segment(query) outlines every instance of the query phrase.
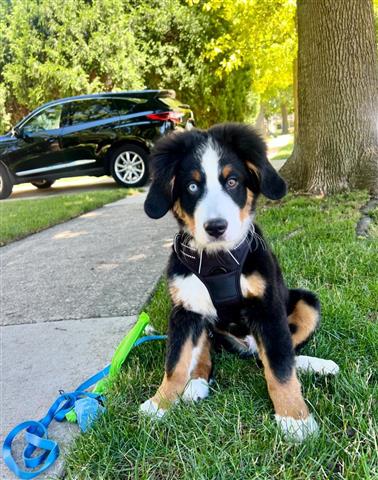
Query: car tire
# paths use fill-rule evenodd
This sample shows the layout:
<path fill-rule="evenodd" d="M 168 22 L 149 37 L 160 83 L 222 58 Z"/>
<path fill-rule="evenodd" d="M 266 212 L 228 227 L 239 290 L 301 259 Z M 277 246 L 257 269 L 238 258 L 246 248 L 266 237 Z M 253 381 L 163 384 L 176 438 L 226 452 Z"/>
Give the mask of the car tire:
<path fill-rule="evenodd" d="M 112 152 L 110 160 L 110 172 L 115 181 L 122 187 L 129 188 L 133 188 L 140 187 L 146 184 L 149 176 L 148 167 L 148 152 L 141 147 L 131 144 L 125 144 Z"/>
<path fill-rule="evenodd" d="M 36 182 L 31 182 L 33 186 L 37 187 L 39 189 L 47 189 L 51 187 L 55 182 L 56 181 L 52 180 L 42 179 L 44 180 L 34 181 Z"/>
<path fill-rule="evenodd" d="M 5 199 L 9 197 L 11 195 L 13 187 L 13 184 L 6 167 L 0 162 L 0 199 Z"/>

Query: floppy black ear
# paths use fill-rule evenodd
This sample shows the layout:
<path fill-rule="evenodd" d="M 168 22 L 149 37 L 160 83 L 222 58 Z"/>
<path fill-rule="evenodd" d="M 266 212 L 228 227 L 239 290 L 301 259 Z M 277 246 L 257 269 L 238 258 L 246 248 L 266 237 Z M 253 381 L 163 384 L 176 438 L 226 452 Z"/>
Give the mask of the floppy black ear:
<path fill-rule="evenodd" d="M 260 173 L 261 177 L 260 186 L 261 193 L 265 195 L 268 199 L 276 200 L 280 199 L 286 195 L 287 191 L 287 187 L 286 183 L 282 178 L 272 166 L 265 156 L 265 165 L 261 168 Z"/>
<path fill-rule="evenodd" d="M 144 203 L 144 209 L 146 213 L 150 218 L 157 219 L 161 218 L 168 212 L 172 205 L 171 198 L 171 193 L 165 190 L 164 186 L 153 180 L 146 199 Z"/>
<path fill-rule="evenodd" d="M 144 205 L 145 212 L 150 218 L 158 219 L 164 216 L 172 207 L 175 200 L 174 195 L 174 182 L 177 169 L 180 161 L 187 155 L 193 151 L 193 145 L 198 144 L 201 140 L 203 133 L 196 129 L 191 131 L 168 134 L 157 142 L 151 154 L 149 167 L 151 172 L 152 182 L 146 199 Z"/>
<path fill-rule="evenodd" d="M 152 182 L 144 204 L 144 209 L 147 215 L 154 219 L 158 219 L 164 216 L 173 205 L 173 198 L 172 194 L 175 170 L 176 164 L 179 157 L 174 155 L 174 148 L 173 144 L 168 137 L 166 137 L 157 142 L 151 154 L 149 166 L 151 173 Z"/>
<path fill-rule="evenodd" d="M 246 163 L 247 167 L 253 176 L 257 176 L 260 192 L 270 199 L 277 200 L 283 197 L 287 192 L 287 187 L 285 182 L 275 170 L 267 159 L 266 145 L 262 138 L 257 134 L 253 128 L 245 124 L 235 123 L 226 123 L 212 127 L 209 131 L 220 144 L 227 144 L 238 156 L 242 160 Z"/>

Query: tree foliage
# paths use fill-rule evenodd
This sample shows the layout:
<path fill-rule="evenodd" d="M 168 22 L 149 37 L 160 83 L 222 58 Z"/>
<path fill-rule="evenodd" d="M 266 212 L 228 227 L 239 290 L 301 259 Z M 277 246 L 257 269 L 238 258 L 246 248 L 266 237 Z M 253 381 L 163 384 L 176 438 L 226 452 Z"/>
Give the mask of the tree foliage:
<path fill-rule="evenodd" d="M 291 0 L 239 0 L 233 1 L 209 0 L 204 6 L 206 10 L 217 12 L 217 15 L 231 26 L 231 31 L 212 40 L 205 55 L 212 60 L 218 59 L 217 75 L 221 75 L 247 64 L 251 65 L 254 91 L 261 96 L 263 100 L 269 100 L 288 88 L 292 83 L 292 64 L 296 51 L 295 14 L 295 2 Z M 223 56 L 222 60 L 218 56 Z"/>
<path fill-rule="evenodd" d="M 199 125 L 205 126 L 224 120 L 251 120 L 256 113 L 256 103 L 259 98 L 266 99 L 276 96 L 290 85 L 292 68 L 290 64 L 295 46 L 295 40 L 292 16 L 293 6 L 291 0 L 252 0 L 222 1 L 168 0 L 141 2 L 126 0 L 30 0 L 0 0 L 0 82 L 2 86 L 0 105 L 6 105 L 14 121 L 39 104 L 54 98 L 98 91 L 144 88 L 174 88 L 182 100 L 193 106 Z M 6 116 L 2 112 L 2 125 Z"/>

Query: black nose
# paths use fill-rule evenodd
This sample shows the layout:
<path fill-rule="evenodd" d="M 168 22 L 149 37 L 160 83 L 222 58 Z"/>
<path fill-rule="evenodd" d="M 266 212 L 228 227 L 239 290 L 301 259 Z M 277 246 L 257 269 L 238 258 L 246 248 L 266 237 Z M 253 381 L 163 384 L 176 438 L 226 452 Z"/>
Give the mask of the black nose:
<path fill-rule="evenodd" d="M 209 222 L 204 223 L 204 228 L 209 235 L 216 238 L 220 237 L 226 230 L 227 229 L 228 223 L 225 219 L 220 218 L 216 218 L 214 219 L 207 221 Z"/>

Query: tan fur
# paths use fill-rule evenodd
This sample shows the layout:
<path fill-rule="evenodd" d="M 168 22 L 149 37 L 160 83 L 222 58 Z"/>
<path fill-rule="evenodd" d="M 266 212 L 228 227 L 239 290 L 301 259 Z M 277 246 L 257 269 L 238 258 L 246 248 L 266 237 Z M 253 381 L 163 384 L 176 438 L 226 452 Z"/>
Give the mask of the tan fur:
<path fill-rule="evenodd" d="M 242 277 L 242 284 L 241 282 L 243 296 L 247 298 L 255 297 L 262 298 L 265 292 L 266 286 L 266 282 L 264 278 L 257 272 L 255 272 L 248 276 L 244 275 Z"/>
<path fill-rule="evenodd" d="M 247 190 L 247 198 L 245 206 L 240 210 L 240 220 L 242 221 L 249 217 L 251 213 L 251 209 L 253 198 L 253 192 L 249 190 Z"/>
<path fill-rule="evenodd" d="M 182 208 L 179 200 L 177 200 L 174 205 L 173 207 L 173 211 L 177 216 L 179 218 L 183 221 L 192 235 L 194 235 L 195 229 L 195 225 L 194 218 L 187 214 Z"/>
<path fill-rule="evenodd" d="M 248 161 L 246 161 L 246 164 L 248 168 L 256 174 L 259 179 L 260 177 L 260 173 L 258 169 L 252 162 Z"/>
<path fill-rule="evenodd" d="M 221 330 L 215 327 L 214 328 L 215 331 L 225 337 L 227 337 L 229 341 L 235 347 L 233 348 L 238 348 L 240 353 L 246 352 L 249 350 L 249 346 L 245 340 L 232 334 L 231 333 L 224 330 Z"/>
<path fill-rule="evenodd" d="M 151 400 L 161 408 L 166 409 L 170 406 L 170 404 L 176 400 L 178 396 L 182 394 L 190 377 L 190 372 L 189 372 L 192 355 L 193 345 L 191 339 L 188 339 L 183 346 L 180 355 L 180 357 L 173 371 L 170 375 L 165 374 L 162 383 Z"/>
<path fill-rule="evenodd" d="M 280 382 L 275 376 L 270 367 L 268 359 L 263 348 L 264 347 L 259 347 L 259 355 L 264 367 L 264 372 L 270 397 L 274 406 L 275 413 L 283 417 L 291 417 L 297 420 L 302 419 L 306 419 L 309 415 L 308 408 L 305 403 L 301 391 L 301 386 L 299 382 L 294 367 L 292 374 L 289 379 L 284 382 Z"/>
<path fill-rule="evenodd" d="M 294 324 L 297 328 L 296 332 L 292 334 L 293 345 L 296 346 L 306 340 L 316 328 L 318 322 L 319 314 L 317 310 L 312 307 L 302 300 L 299 300 L 296 305 L 293 312 L 289 315 L 288 320 L 289 324 Z"/>
<path fill-rule="evenodd" d="M 231 165 L 227 165 L 223 167 L 222 172 L 223 177 L 226 178 L 229 176 L 232 170 L 232 166 Z"/>
<path fill-rule="evenodd" d="M 162 383 L 155 394 L 151 399 L 159 408 L 167 409 L 183 392 L 190 378 L 203 378 L 208 380 L 211 372 L 211 366 L 210 343 L 205 332 L 203 332 L 195 346 L 201 349 L 197 359 L 197 363 L 191 373 L 190 370 L 194 345 L 193 344 L 191 338 L 186 341 L 181 350 L 180 357 L 173 371 L 169 375 L 165 373 Z"/>
<path fill-rule="evenodd" d="M 197 365 L 196 366 L 191 374 L 191 378 L 202 378 L 208 380 L 210 376 L 211 372 L 212 365 L 211 356 L 211 344 L 205 333 L 201 334 L 202 343 L 202 349 L 200 354 L 198 357 Z"/>
<path fill-rule="evenodd" d="M 201 180 L 201 175 L 200 171 L 196 170 L 195 169 L 192 173 L 192 177 L 195 181 L 200 182 Z"/>

